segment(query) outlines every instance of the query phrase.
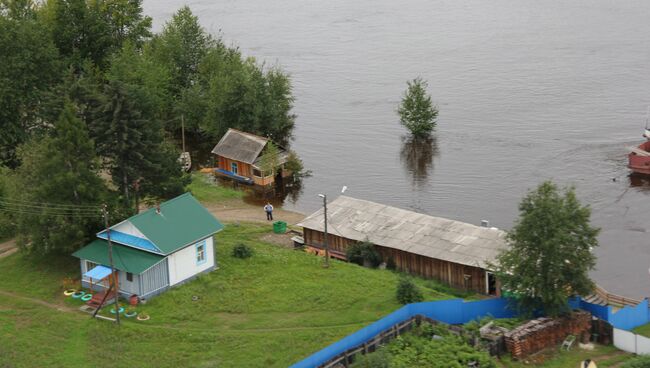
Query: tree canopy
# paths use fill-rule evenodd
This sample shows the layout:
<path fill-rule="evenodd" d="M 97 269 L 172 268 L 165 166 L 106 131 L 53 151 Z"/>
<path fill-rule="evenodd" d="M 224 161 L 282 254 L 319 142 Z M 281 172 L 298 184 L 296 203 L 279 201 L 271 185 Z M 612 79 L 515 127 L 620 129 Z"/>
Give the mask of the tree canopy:
<path fill-rule="evenodd" d="M 15 214 L 19 239 L 19 244 L 37 253 L 49 253 L 57 251 L 73 251 L 88 241 L 90 232 L 101 223 L 100 205 L 107 195 L 107 189 L 102 179 L 98 176 L 99 162 L 96 156 L 93 142 L 89 137 L 85 124 L 75 116 L 74 107 L 70 104 L 66 104 L 52 135 L 37 139 L 33 139 L 18 150 L 22 164 L 16 171 L 16 189 L 4 207 Z M 49 206 L 45 203 L 51 203 L 56 205 Z"/>
<path fill-rule="evenodd" d="M 427 82 L 420 78 L 415 79 L 407 82 L 407 89 L 398 108 L 398 112 L 400 119 L 400 123 L 406 127 L 416 138 L 425 137 L 429 135 L 435 127 L 438 110 L 433 104 L 431 99 L 426 90 L 427 86 Z"/>
<path fill-rule="evenodd" d="M 152 19 L 143 13 L 142 0 L 49 0 L 38 2 L 28 0 L 0 1 L 0 165 L 3 175 L 0 191 L 2 198 L 19 198 L 36 203 L 54 202 L 74 206 L 87 203 L 83 193 L 110 204 L 121 213 L 132 213 L 135 208 L 134 191 L 137 185 L 139 195 L 151 199 L 168 199 L 183 192 L 190 179 L 180 168 L 180 122 L 184 119 L 190 151 L 208 156 L 211 149 L 230 127 L 267 137 L 286 147 L 291 138 L 295 117 L 291 112 L 293 101 L 290 78 L 277 67 L 267 67 L 252 58 L 244 58 L 236 47 L 226 46 L 219 37 L 208 34 L 188 7 L 181 8 L 165 25 L 161 33 L 154 35 L 151 30 Z M 76 240 L 93 233 L 89 222 L 79 221 L 79 226 L 63 226 L 73 222 L 73 217 L 49 216 L 45 213 L 11 213 L 5 209 L 2 221 L 7 229 L 15 227 L 27 244 L 40 243 L 44 248 L 65 251 L 82 243 Z M 65 131 L 77 145 L 76 152 L 59 138 Z M 4 189 L 34 186 L 22 193 Z M 65 246 L 57 236 L 75 239 Z M 57 188 L 76 188 L 79 199 L 68 191 Z M 72 168 L 64 166 L 77 154 Z"/>
<path fill-rule="evenodd" d="M 557 315 L 567 311 L 567 299 L 573 295 L 585 295 L 590 294 L 594 286 L 587 273 L 595 267 L 596 259 L 592 251 L 598 244 L 597 237 L 599 230 L 590 226 L 590 208 L 579 203 L 573 188 L 568 188 L 560 192 L 557 186 L 548 180 L 536 189 L 528 193 L 519 206 L 520 216 L 514 228 L 506 236 L 511 247 L 498 257 L 497 274 L 504 290 L 513 295 L 522 309 L 528 313 L 540 308 L 549 315 Z"/>

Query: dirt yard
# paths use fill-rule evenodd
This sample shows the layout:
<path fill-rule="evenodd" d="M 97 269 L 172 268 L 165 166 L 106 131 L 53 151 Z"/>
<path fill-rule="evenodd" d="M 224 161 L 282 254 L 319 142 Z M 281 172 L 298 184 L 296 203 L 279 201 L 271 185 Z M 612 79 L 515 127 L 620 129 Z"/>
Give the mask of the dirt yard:
<path fill-rule="evenodd" d="M 246 204 L 241 201 L 233 201 L 218 205 L 210 204 L 204 204 L 209 211 L 221 221 L 231 223 L 244 222 L 271 223 L 266 220 L 266 215 L 262 207 L 258 207 Z M 291 225 L 295 225 L 307 216 L 297 212 L 289 211 L 278 208 L 273 211 L 274 221 L 284 221 Z"/>

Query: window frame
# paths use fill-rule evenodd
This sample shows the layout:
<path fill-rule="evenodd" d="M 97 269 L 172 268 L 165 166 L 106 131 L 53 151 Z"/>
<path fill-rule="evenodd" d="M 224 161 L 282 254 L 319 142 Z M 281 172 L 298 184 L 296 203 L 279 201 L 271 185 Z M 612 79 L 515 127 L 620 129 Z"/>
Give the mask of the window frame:
<path fill-rule="evenodd" d="M 129 272 L 126 272 L 126 280 L 129 282 L 133 282 L 133 273 Z"/>
<path fill-rule="evenodd" d="M 202 241 L 196 243 L 195 246 L 195 255 L 196 265 L 201 265 L 207 262 L 207 245 L 206 240 L 202 240 Z M 200 258 L 201 254 L 203 256 Z"/>
<path fill-rule="evenodd" d="M 85 264 L 86 270 L 85 272 L 89 272 L 90 271 L 94 268 L 98 266 L 98 264 L 88 260 L 85 260 Z"/>
<path fill-rule="evenodd" d="M 238 163 L 236 162 L 231 162 L 231 172 L 238 175 Z"/>

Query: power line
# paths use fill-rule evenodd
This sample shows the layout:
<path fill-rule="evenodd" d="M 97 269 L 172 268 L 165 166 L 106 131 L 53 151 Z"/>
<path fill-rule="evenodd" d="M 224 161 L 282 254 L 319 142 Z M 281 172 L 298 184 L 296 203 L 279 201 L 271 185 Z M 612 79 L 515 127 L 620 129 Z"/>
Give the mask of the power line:
<path fill-rule="evenodd" d="M 0 199 L 0 206 L 12 209 L 24 210 L 29 211 L 35 211 L 44 210 L 56 212 L 61 212 L 65 213 L 69 212 L 86 213 L 96 213 L 102 210 L 99 208 L 92 209 L 88 208 L 63 208 L 43 206 L 37 206 L 22 204 L 17 204 L 4 202 Z"/>
<path fill-rule="evenodd" d="M 101 209 L 101 207 L 97 205 L 86 205 L 66 204 L 62 204 L 43 202 L 30 201 L 20 200 L 13 199 L 1 198 L 0 201 L 8 204 L 17 205 L 29 206 L 58 208 L 65 209 L 69 208 L 90 209 Z"/>
<path fill-rule="evenodd" d="M 77 213 L 71 212 L 65 213 L 48 211 L 28 210 L 14 209 L 0 206 L 0 210 L 1 212 L 17 214 L 23 214 L 43 216 L 57 216 L 62 217 L 97 218 L 101 217 L 101 213 L 99 212 L 93 214 L 92 212 L 84 213 Z"/>
<path fill-rule="evenodd" d="M 60 210 L 49 208 L 29 208 L 9 206 L 4 205 L 0 203 L 0 209 L 3 209 L 7 211 L 28 213 L 39 214 L 64 215 L 92 215 L 96 216 L 100 211 L 94 211 L 86 210 L 88 211 L 72 210 Z"/>

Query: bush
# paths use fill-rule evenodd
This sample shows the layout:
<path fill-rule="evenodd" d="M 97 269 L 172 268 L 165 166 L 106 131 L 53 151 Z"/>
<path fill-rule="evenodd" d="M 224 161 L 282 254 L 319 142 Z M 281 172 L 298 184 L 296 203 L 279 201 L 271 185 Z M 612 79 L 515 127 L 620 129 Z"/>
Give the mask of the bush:
<path fill-rule="evenodd" d="M 382 350 L 375 351 L 377 352 L 364 355 L 357 355 L 356 361 L 349 367 L 353 368 L 389 368 L 390 366 L 389 355 Z"/>
<path fill-rule="evenodd" d="M 243 259 L 251 257 L 253 254 L 253 250 L 249 246 L 240 243 L 236 245 L 233 249 L 232 254 L 233 257 Z"/>
<path fill-rule="evenodd" d="M 626 362 L 620 367 L 622 368 L 649 368 L 650 366 L 650 356 L 639 356 Z"/>
<path fill-rule="evenodd" d="M 372 267 L 374 268 L 378 267 L 382 260 L 381 256 L 378 252 L 375 247 L 373 243 L 367 242 L 359 242 L 351 245 L 347 248 L 346 255 L 348 261 L 364 266 Z"/>
<path fill-rule="evenodd" d="M 423 300 L 423 297 L 420 291 L 410 278 L 402 277 L 399 281 L 396 292 L 396 296 L 399 303 L 403 304 L 407 304 L 415 302 L 419 302 Z"/>

